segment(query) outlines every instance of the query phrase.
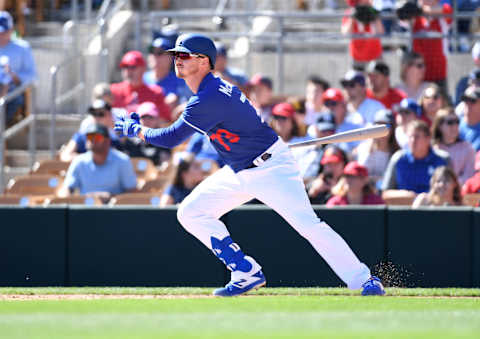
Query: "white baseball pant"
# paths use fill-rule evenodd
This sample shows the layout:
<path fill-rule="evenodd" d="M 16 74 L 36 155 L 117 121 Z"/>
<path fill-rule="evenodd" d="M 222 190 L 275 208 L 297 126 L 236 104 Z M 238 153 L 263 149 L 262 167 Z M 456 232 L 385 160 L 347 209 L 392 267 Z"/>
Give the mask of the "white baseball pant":
<path fill-rule="evenodd" d="M 179 206 L 177 214 L 179 221 L 186 230 L 197 238 L 211 250 L 211 237 L 222 239 L 229 235 L 227 228 L 219 219 L 222 215 L 254 198 L 256 198 L 274 210 L 281 216 L 301 235 L 307 239 L 314 248 L 330 266 L 337 275 L 352 289 L 359 289 L 370 277 L 370 270 L 365 264 L 361 263 L 347 244 L 329 225 L 319 219 L 313 210 L 310 203 L 296 163 L 287 145 L 280 139 L 265 152 L 272 153 L 272 157 L 257 167 L 235 173 L 229 166 L 225 166 L 199 184 L 184 200 Z"/>

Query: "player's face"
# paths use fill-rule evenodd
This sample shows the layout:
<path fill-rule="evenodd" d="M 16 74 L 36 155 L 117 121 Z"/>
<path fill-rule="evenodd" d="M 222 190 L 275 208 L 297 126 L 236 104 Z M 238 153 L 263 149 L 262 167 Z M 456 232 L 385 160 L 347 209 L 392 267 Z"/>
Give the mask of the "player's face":
<path fill-rule="evenodd" d="M 175 69 L 177 77 L 185 79 L 190 76 L 194 75 L 198 73 L 200 69 L 200 65 L 206 57 L 204 56 L 192 54 L 184 53 L 178 53 L 178 52 L 174 54 Z"/>

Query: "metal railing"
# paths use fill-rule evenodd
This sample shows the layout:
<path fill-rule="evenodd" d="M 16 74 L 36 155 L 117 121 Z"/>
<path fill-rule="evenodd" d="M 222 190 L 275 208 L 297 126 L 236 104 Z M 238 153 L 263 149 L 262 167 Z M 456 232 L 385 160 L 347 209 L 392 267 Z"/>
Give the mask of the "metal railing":
<path fill-rule="evenodd" d="M 25 128 L 29 127 L 29 132 L 28 145 L 30 157 L 29 162 L 30 167 L 32 167 L 36 159 L 36 141 L 35 136 L 36 116 L 33 103 L 35 99 L 35 86 L 34 82 L 29 82 L 23 84 L 3 97 L 0 98 L 0 192 L 3 192 L 5 185 L 5 165 L 6 141 L 17 134 Z M 18 123 L 7 129 L 6 128 L 6 105 L 13 99 L 25 94 L 28 89 L 32 90 L 30 100 L 27 100 L 27 110 L 30 114 Z"/>

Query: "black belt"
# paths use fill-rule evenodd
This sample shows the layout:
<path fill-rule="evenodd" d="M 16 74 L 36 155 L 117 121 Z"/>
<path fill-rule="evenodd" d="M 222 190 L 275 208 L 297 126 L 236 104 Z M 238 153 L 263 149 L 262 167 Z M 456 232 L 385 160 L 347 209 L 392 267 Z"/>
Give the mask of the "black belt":
<path fill-rule="evenodd" d="M 264 153 L 259 157 L 264 161 L 266 161 L 271 158 L 272 154 L 268 153 Z M 249 169 L 259 167 L 252 162 L 249 166 L 244 169 Z"/>

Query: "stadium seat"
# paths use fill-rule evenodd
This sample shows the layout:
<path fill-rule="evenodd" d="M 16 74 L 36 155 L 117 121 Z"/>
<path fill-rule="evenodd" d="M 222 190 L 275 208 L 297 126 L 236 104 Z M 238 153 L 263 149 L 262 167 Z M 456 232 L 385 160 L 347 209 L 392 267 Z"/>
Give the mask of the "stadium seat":
<path fill-rule="evenodd" d="M 2 194 L 4 195 L 0 195 L 0 205 L 12 205 L 29 206 L 31 203 L 29 197 L 27 196 L 15 194 Z"/>
<path fill-rule="evenodd" d="M 60 187 L 63 180 L 62 178 L 54 175 L 30 175 L 26 176 L 16 177 L 9 181 L 5 190 L 5 194 L 14 194 L 36 196 L 52 196 L 56 195 L 57 191 Z"/>
<path fill-rule="evenodd" d="M 151 159 L 140 157 L 132 157 L 131 160 L 132 164 L 137 175 L 137 180 L 149 180 L 154 179 L 156 178 L 158 174 L 158 170 L 156 168 L 154 164 Z"/>
<path fill-rule="evenodd" d="M 64 177 L 67 171 L 70 164 L 69 162 L 65 162 L 55 159 L 50 159 L 48 160 L 44 160 L 40 162 L 37 162 L 33 165 L 31 173 L 35 175 L 42 174 L 56 175 Z"/>
<path fill-rule="evenodd" d="M 471 193 L 463 196 L 463 204 L 467 206 L 469 206 L 478 207 L 480 202 L 480 193 Z"/>
<path fill-rule="evenodd" d="M 158 206 L 160 202 L 161 193 L 123 193 L 125 194 L 120 194 L 112 198 L 109 203 L 110 206 L 123 205 L 147 205 Z"/>
<path fill-rule="evenodd" d="M 77 195 L 73 195 L 75 196 L 63 197 L 54 197 L 45 199 L 44 203 L 42 204 L 45 206 L 63 204 L 74 204 L 92 206 L 98 206 L 102 205 L 102 202 L 100 198 L 93 196 Z"/>
<path fill-rule="evenodd" d="M 139 191 L 141 192 L 148 193 L 155 193 L 160 194 L 164 189 L 168 181 L 168 177 L 161 177 L 154 179 L 145 181 L 138 186 Z"/>

